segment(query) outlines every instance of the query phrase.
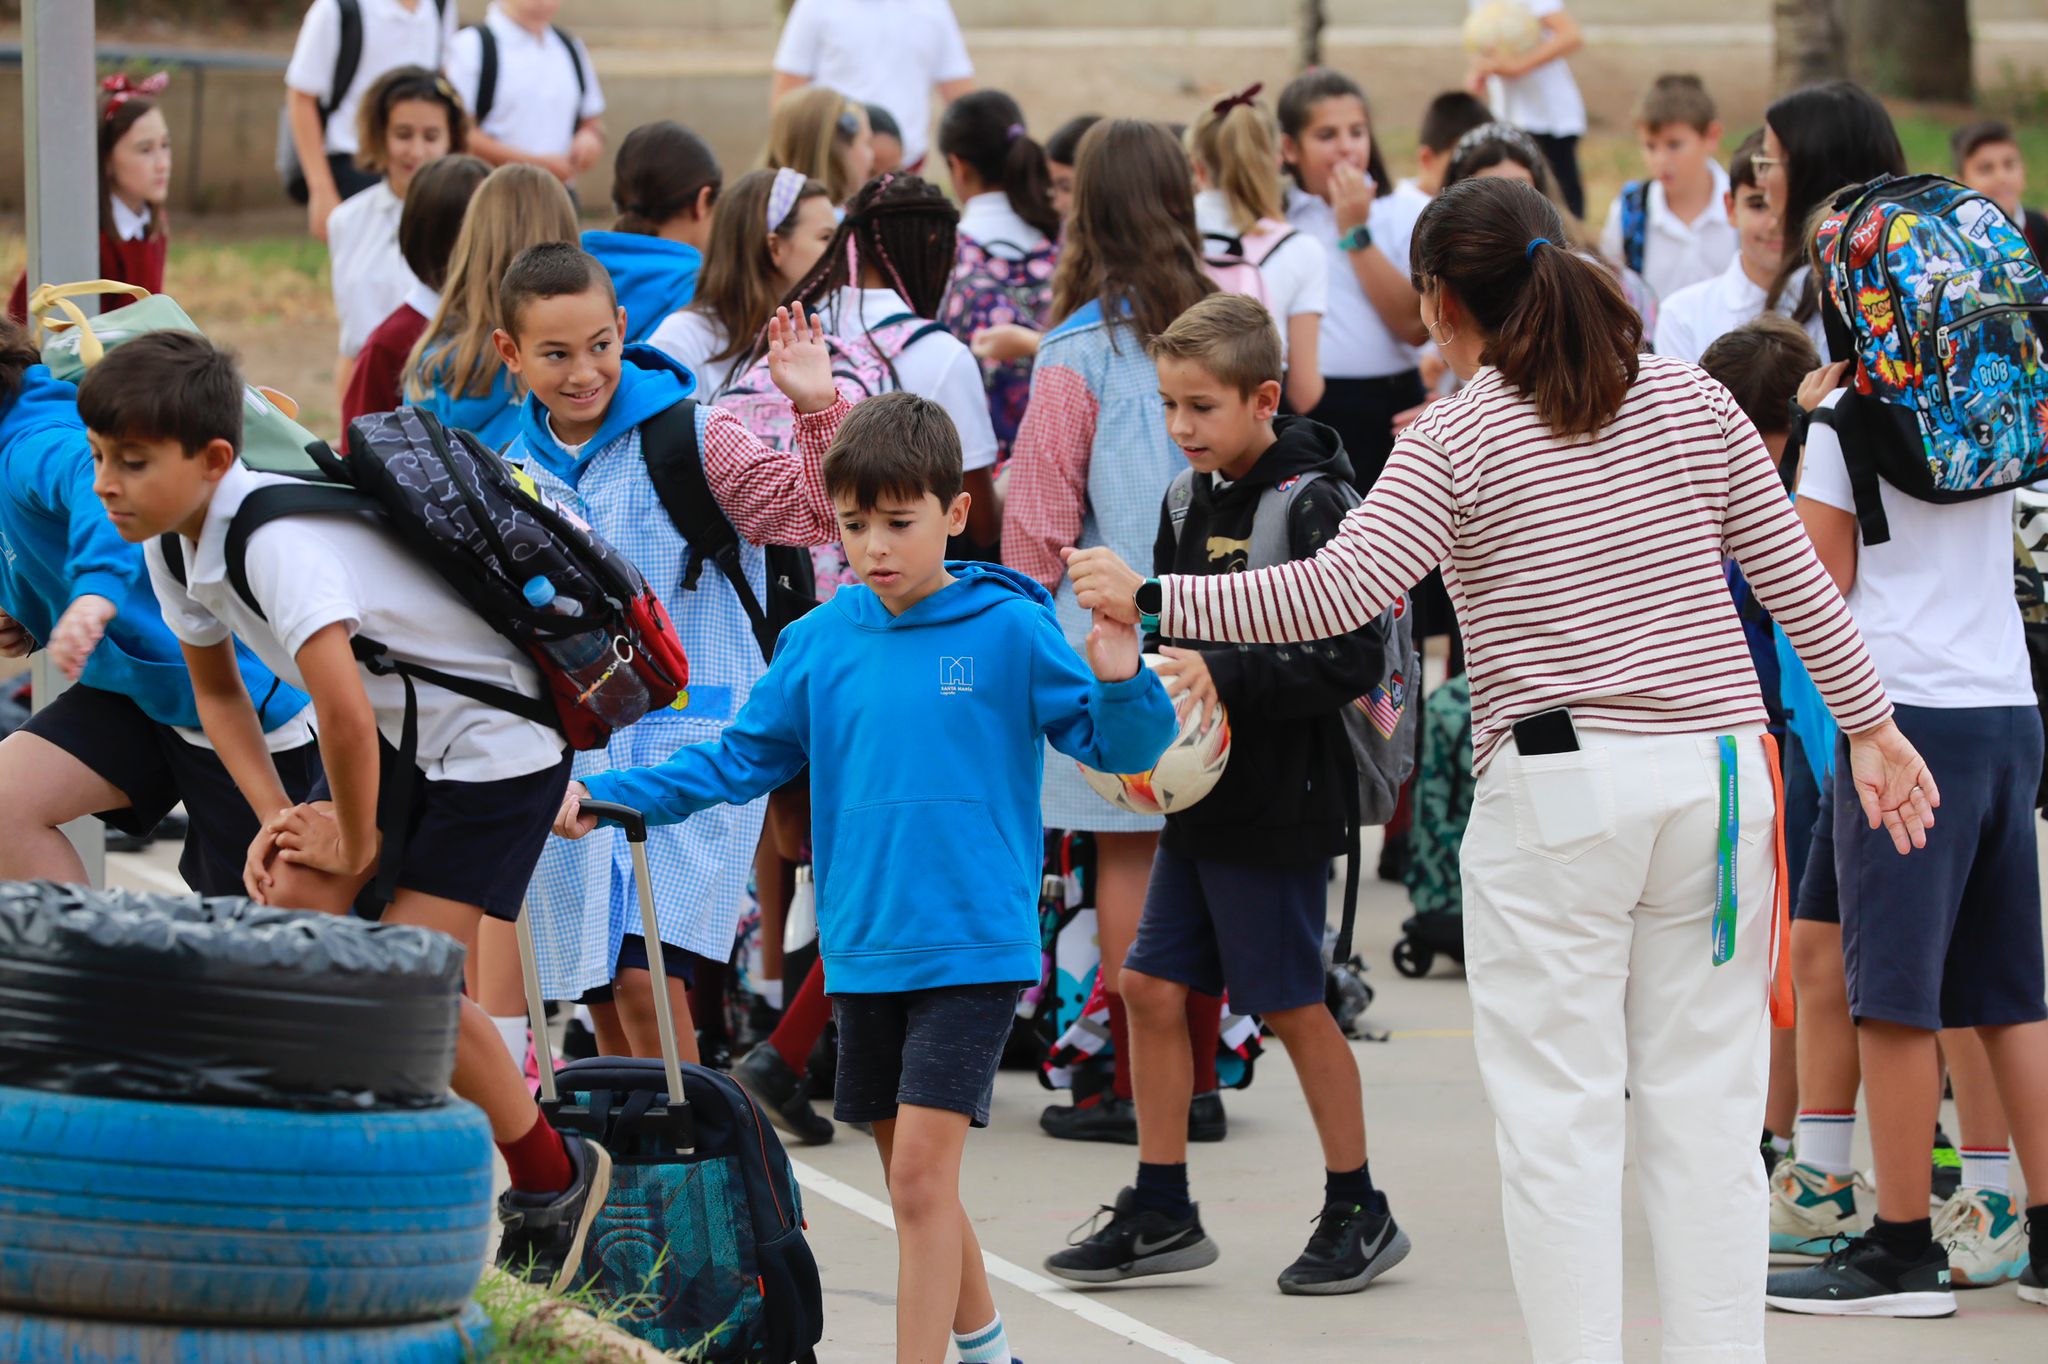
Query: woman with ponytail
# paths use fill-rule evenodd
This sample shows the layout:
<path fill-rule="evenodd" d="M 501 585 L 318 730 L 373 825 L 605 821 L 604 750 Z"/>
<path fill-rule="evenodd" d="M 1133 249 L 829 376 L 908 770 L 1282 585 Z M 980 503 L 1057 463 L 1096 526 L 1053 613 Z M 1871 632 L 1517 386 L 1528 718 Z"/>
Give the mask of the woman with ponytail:
<path fill-rule="evenodd" d="M 1030 137 L 1017 101 L 1001 91 L 986 90 L 969 93 L 946 108 L 937 137 L 953 186 L 962 201 L 957 258 L 942 317 L 948 329 L 963 341 L 1022 330 L 1031 334 L 1026 345 L 982 348 L 983 377 L 1000 456 L 1006 457 L 1028 401 L 1035 340 L 1049 322 L 1060 222 L 1052 203 L 1050 170 L 1044 149 Z"/>
<path fill-rule="evenodd" d="M 1070 554 L 1079 604 L 1183 638 L 1268 643 L 1329 638 L 1359 628 L 1440 563 L 1467 635 L 1477 796 L 1464 845 L 1465 933 L 1479 1067 L 1496 1123 L 1510 1258 L 1534 1357 L 1543 1364 L 1621 1359 L 1621 1176 L 1629 1112 L 1657 1268 L 1665 1357 L 1764 1364 L 1765 1187 L 1755 1140 L 1765 1101 L 1769 1022 L 1790 1023 L 1790 976 L 1781 968 L 1783 886 L 1776 886 L 1776 759 L 1764 742 L 1765 710 L 1721 567 L 1732 556 L 1798 652 L 1850 740 L 1849 768 L 1870 826 L 1885 825 L 1900 853 L 1924 845 L 1939 795 L 1924 762 L 1900 732 L 1861 637 L 1804 533 L 1760 438 L 1727 391 L 1691 365 L 1639 352 L 1640 323 L 1609 273 L 1566 248 L 1558 210 L 1530 185 L 1492 176 L 1451 185 L 1420 215 L 1412 263 L 1424 323 L 1465 385 L 1405 429 L 1380 479 L 1334 540 L 1311 559 L 1247 574 L 1143 579 L 1103 547 Z"/>

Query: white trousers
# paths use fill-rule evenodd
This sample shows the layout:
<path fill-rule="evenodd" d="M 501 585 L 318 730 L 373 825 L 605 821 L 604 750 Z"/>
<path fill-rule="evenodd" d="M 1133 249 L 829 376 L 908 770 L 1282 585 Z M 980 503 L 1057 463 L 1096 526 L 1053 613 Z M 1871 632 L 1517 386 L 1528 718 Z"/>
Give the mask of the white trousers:
<path fill-rule="evenodd" d="M 1762 1364 L 1768 1244 L 1767 1182 L 1756 1151 L 1766 1097 L 1774 800 L 1760 729 L 1737 733 L 1739 816 L 1736 939 L 1730 960 L 1713 965 L 1720 756 L 1715 736 L 1580 731 L 1580 753 L 1523 757 L 1509 742 L 1482 775 L 1462 852 L 1466 947 L 1479 1071 L 1496 1118 L 1505 1232 L 1535 1364 L 1622 1364 L 1622 1176 L 1627 1113 L 1634 1112 L 1639 1180 L 1654 1252 L 1666 1364 Z"/>

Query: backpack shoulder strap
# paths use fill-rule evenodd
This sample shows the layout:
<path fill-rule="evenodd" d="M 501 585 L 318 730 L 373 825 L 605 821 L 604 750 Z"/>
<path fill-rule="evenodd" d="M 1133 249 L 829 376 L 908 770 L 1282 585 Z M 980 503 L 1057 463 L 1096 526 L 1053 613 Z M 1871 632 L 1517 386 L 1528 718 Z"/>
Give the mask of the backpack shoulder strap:
<path fill-rule="evenodd" d="M 1890 537 L 1888 519 L 1883 506 L 1879 475 L 1874 462 L 1866 452 L 1866 441 L 1857 438 L 1855 416 L 1841 412 L 1839 404 L 1854 401 L 1854 392 L 1842 396 L 1837 406 L 1816 408 L 1809 416 L 1808 422 L 1829 427 L 1836 432 L 1849 482 L 1862 541 L 1866 547 L 1887 543 Z"/>
<path fill-rule="evenodd" d="M 1216 232 L 1206 232 L 1202 234 L 1205 244 L 1212 245 L 1216 248 L 1216 253 L 1227 257 L 1244 258 L 1246 254 L 1242 236 Z"/>
<path fill-rule="evenodd" d="M 341 103 L 359 72 L 364 44 L 363 19 L 360 0 L 335 0 L 339 16 L 339 37 L 329 96 L 320 106 L 323 123 Z"/>
<path fill-rule="evenodd" d="M 1263 569 L 1288 562 L 1293 558 L 1289 524 L 1292 505 L 1312 484 L 1323 476 L 1319 471 L 1312 471 L 1296 476 L 1290 483 L 1270 486 L 1262 492 L 1255 509 L 1248 556 L 1247 570 Z"/>
<path fill-rule="evenodd" d="M 698 403 L 686 398 L 641 424 L 641 453 L 653 487 L 670 520 L 690 548 L 682 585 L 687 590 L 695 590 L 704 562 L 709 561 L 726 578 L 747 616 L 764 659 L 772 657 L 776 638 L 761 603 L 747 579 L 739 556 L 740 536 L 715 499 L 704 469 L 697 425 Z"/>
<path fill-rule="evenodd" d="M 1166 504 L 1174 545 L 1178 548 L 1184 527 L 1190 513 L 1195 475 L 1193 468 L 1183 468 L 1174 476 L 1166 495 Z"/>
<path fill-rule="evenodd" d="M 587 84 L 588 78 L 574 38 L 570 33 L 559 26 L 552 26 L 552 31 L 568 52 L 575 77 L 579 98 L 577 124 L 581 122 L 580 113 L 581 99 L 587 92 Z"/>
<path fill-rule="evenodd" d="M 279 519 L 304 514 L 378 510 L 375 500 L 350 488 L 330 484 L 298 483 L 260 488 L 250 493 L 231 517 L 223 549 L 229 584 L 236 596 L 260 618 L 267 619 L 250 586 L 246 563 L 248 542 L 257 530 Z"/>
<path fill-rule="evenodd" d="M 158 537 L 159 548 L 166 562 L 166 567 L 172 579 L 182 587 L 187 585 L 187 578 L 180 536 L 174 531 L 167 531 Z"/>
<path fill-rule="evenodd" d="M 499 55 L 496 39 L 486 22 L 469 26 L 479 39 L 480 63 L 475 107 L 472 113 L 473 124 L 479 127 L 490 115 L 495 105 L 495 89 L 498 77 Z"/>

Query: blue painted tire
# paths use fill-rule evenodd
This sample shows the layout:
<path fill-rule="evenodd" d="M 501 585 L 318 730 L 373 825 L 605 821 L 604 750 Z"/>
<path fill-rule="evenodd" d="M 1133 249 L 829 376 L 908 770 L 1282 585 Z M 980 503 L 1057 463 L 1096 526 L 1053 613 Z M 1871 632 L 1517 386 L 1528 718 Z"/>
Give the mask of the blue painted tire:
<path fill-rule="evenodd" d="M 305 1330 L 157 1325 L 26 1315 L 0 1311 L 0 1357 L 21 1364 L 454 1364 L 488 1357 L 493 1326 L 482 1309 L 471 1302 L 456 1316 L 412 1324 L 333 1330 Z"/>
<path fill-rule="evenodd" d="M 469 1298 L 487 1256 L 493 1205 L 490 1132 L 482 1112 L 464 1102 L 424 1111 L 333 1114 L 152 1103 L 0 1088 L 0 1307 L 131 1321 L 308 1326 L 419 1321 L 455 1313 Z"/>

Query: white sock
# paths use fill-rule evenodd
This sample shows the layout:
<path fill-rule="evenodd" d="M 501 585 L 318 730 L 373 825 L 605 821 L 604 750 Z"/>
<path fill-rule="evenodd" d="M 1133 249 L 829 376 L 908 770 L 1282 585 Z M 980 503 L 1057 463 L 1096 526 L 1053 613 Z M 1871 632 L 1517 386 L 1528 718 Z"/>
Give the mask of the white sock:
<path fill-rule="evenodd" d="M 1779 1156 L 1784 1156 L 1790 1153 L 1792 1145 L 1792 1137 L 1773 1134 L 1768 1139 L 1768 1143 L 1773 1153 Z"/>
<path fill-rule="evenodd" d="M 780 978 L 757 981 L 756 994 L 771 1008 L 780 1012 L 784 1007 L 784 983 Z"/>
<path fill-rule="evenodd" d="M 1795 1140 L 1796 1158 L 1802 1163 L 1837 1177 L 1848 1177 L 1854 1173 L 1851 1152 L 1856 1120 L 1855 1112 L 1800 1111 L 1795 1122 Z"/>
<path fill-rule="evenodd" d="M 994 1320 L 985 1327 L 969 1333 L 954 1333 L 954 1342 L 962 1364 L 1011 1364 L 1012 1358 L 999 1312 Z"/>
<path fill-rule="evenodd" d="M 517 1067 L 524 1069 L 529 1042 L 528 1019 L 524 1014 L 508 1017 L 491 1017 L 492 1022 Z"/>
<path fill-rule="evenodd" d="M 1974 1148 L 1964 1147 L 1959 1149 L 1962 1164 L 1961 1189 L 1982 1189 L 2003 1194 L 2010 1194 L 2010 1148 Z"/>

